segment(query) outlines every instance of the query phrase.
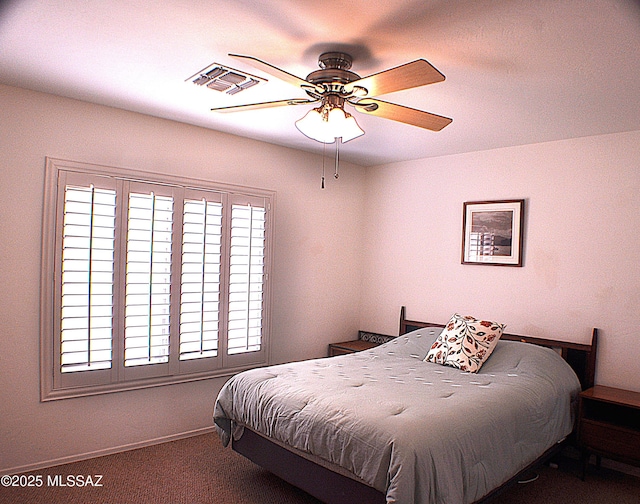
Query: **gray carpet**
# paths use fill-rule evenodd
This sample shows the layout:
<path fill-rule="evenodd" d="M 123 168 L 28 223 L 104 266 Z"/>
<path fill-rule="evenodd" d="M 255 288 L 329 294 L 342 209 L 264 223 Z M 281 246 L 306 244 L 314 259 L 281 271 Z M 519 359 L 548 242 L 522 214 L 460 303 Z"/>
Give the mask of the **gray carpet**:
<path fill-rule="evenodd" d="M 24 475 L 23 482 L 37 483 L 40 475 L 43 486 L 22 488 L 0 486 L 0 504 L 116 504 L 120 503 L 153 504 L 314 504 L 318 501 L 251 463 L 231 450 L 223 448 L 216 435 L 209 434 L 37 471 Z M 561 458 L 557 469 L 542 467 L 538 479 L 530 483 L 514 485 L 493 500 L 494 504 L 640 504 L 640 478 L 604 469 L 591 468 L 584 483 L 579 477 L 579 470 L 576 460 Z M 79 474 L 84 482 L 91 475 L 94 484 L 101 475 L 100 486 L 78 486 Z M 77 485 L 62 487 L 59 482 L 69 483 L 68 475 Z"/>

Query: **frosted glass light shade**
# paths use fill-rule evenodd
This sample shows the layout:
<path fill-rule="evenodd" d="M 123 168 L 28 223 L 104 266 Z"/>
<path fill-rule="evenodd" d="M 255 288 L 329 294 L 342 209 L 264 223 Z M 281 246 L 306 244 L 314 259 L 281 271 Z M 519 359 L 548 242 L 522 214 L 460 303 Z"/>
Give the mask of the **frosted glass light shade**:
<path fill-rule="evenodd" d="M 302 119 L 296 121 L 295 125 L 305 136 L 322 143 L 331 143 L 335 142 L 336 138 L 341 138 L 343 143 L 363 135 L 364 131 L 360 128 L 355 119 L 341 108 L 337 107 L 331 108 L 327 114 L 323 116 L 323 110 L 321 107 L 310 110 Z"/>

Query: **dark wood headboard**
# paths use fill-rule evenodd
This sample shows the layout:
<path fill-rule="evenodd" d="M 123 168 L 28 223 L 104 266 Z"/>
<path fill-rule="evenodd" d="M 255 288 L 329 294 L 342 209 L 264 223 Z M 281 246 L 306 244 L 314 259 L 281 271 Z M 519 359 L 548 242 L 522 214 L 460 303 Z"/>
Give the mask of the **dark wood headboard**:
<path fill-rule="evenodd" d="M 551 348 L 559 352 L 560 354 L 574 370 L 580 381 L 583 390 L 592 387 L 595 381 L 595 373 L 598 335 L 598 329 L 593 327 L 591 344 L 584 344 L 568 342 L 537 337 L 526 336 L 504 333 L 500 338 L 504 340 L 517 341 L 534 344 Z M 406 318 L 406 308 L 402 305 L 400 313 L 400 335 L 422 328 L 429 327 L 435 327 L 444 328 L 445 324 L 434 323 L 411 320 Z"/>

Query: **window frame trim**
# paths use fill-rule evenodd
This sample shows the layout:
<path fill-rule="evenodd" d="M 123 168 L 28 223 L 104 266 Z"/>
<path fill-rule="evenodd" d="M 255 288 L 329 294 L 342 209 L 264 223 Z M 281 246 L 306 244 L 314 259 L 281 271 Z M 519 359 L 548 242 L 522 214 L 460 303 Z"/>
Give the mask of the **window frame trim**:
<path fill-rule="evenodd" d="M 61 399 L 86 396 L 196 381 L 232 375 L 244 370 L 271 364 L 270 334 L 271 330 L 271 276 L 275 235 L 275 215 L 276 191 L 213 181 L 203 179 L 159 173 L 45 157 L 45 180 L 43 200 L 40 298 L 40 402 Z M 61 172 L 75 172 L 89 177 L 98 176 L 121 179 L 128 181 L 180 187 L 189 190 L 218 192 L 255 198 L 264 198 L 266 209 L 265 225 L 268 235 L 265 245 L 265 267 L 263 313 L 263 358 L 257 360 L 249 358 L 238 364 L 234 362 L 228 367 L 216 367 L 212 370 L 196 371 L 185 374 L 171 374 L 159 377 L 151 377 L 128 381 L 113 381 L 107 384 L 85 385 L 70 387 L 57 387 L 54 382 L 55 364 L 56 291 L 56 278 L 58 267 L 56 260 L 58 222 L 58 182 Z M 115 340 L 113 346 L 121 344 Z M 228 358 L 222 361 L 228 364 Z"/>

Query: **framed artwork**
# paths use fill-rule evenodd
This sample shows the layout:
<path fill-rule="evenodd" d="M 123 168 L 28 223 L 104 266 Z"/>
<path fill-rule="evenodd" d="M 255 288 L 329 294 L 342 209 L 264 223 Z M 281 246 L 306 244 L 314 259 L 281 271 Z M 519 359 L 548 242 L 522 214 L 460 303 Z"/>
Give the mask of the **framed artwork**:
<path fill-rule="evenodd" d="M 524 199 L 512 200 L 464 202 L 463 210 L 462 264 L 473 264 L 522 267 L 523 230 L 524 220 Z"/>

